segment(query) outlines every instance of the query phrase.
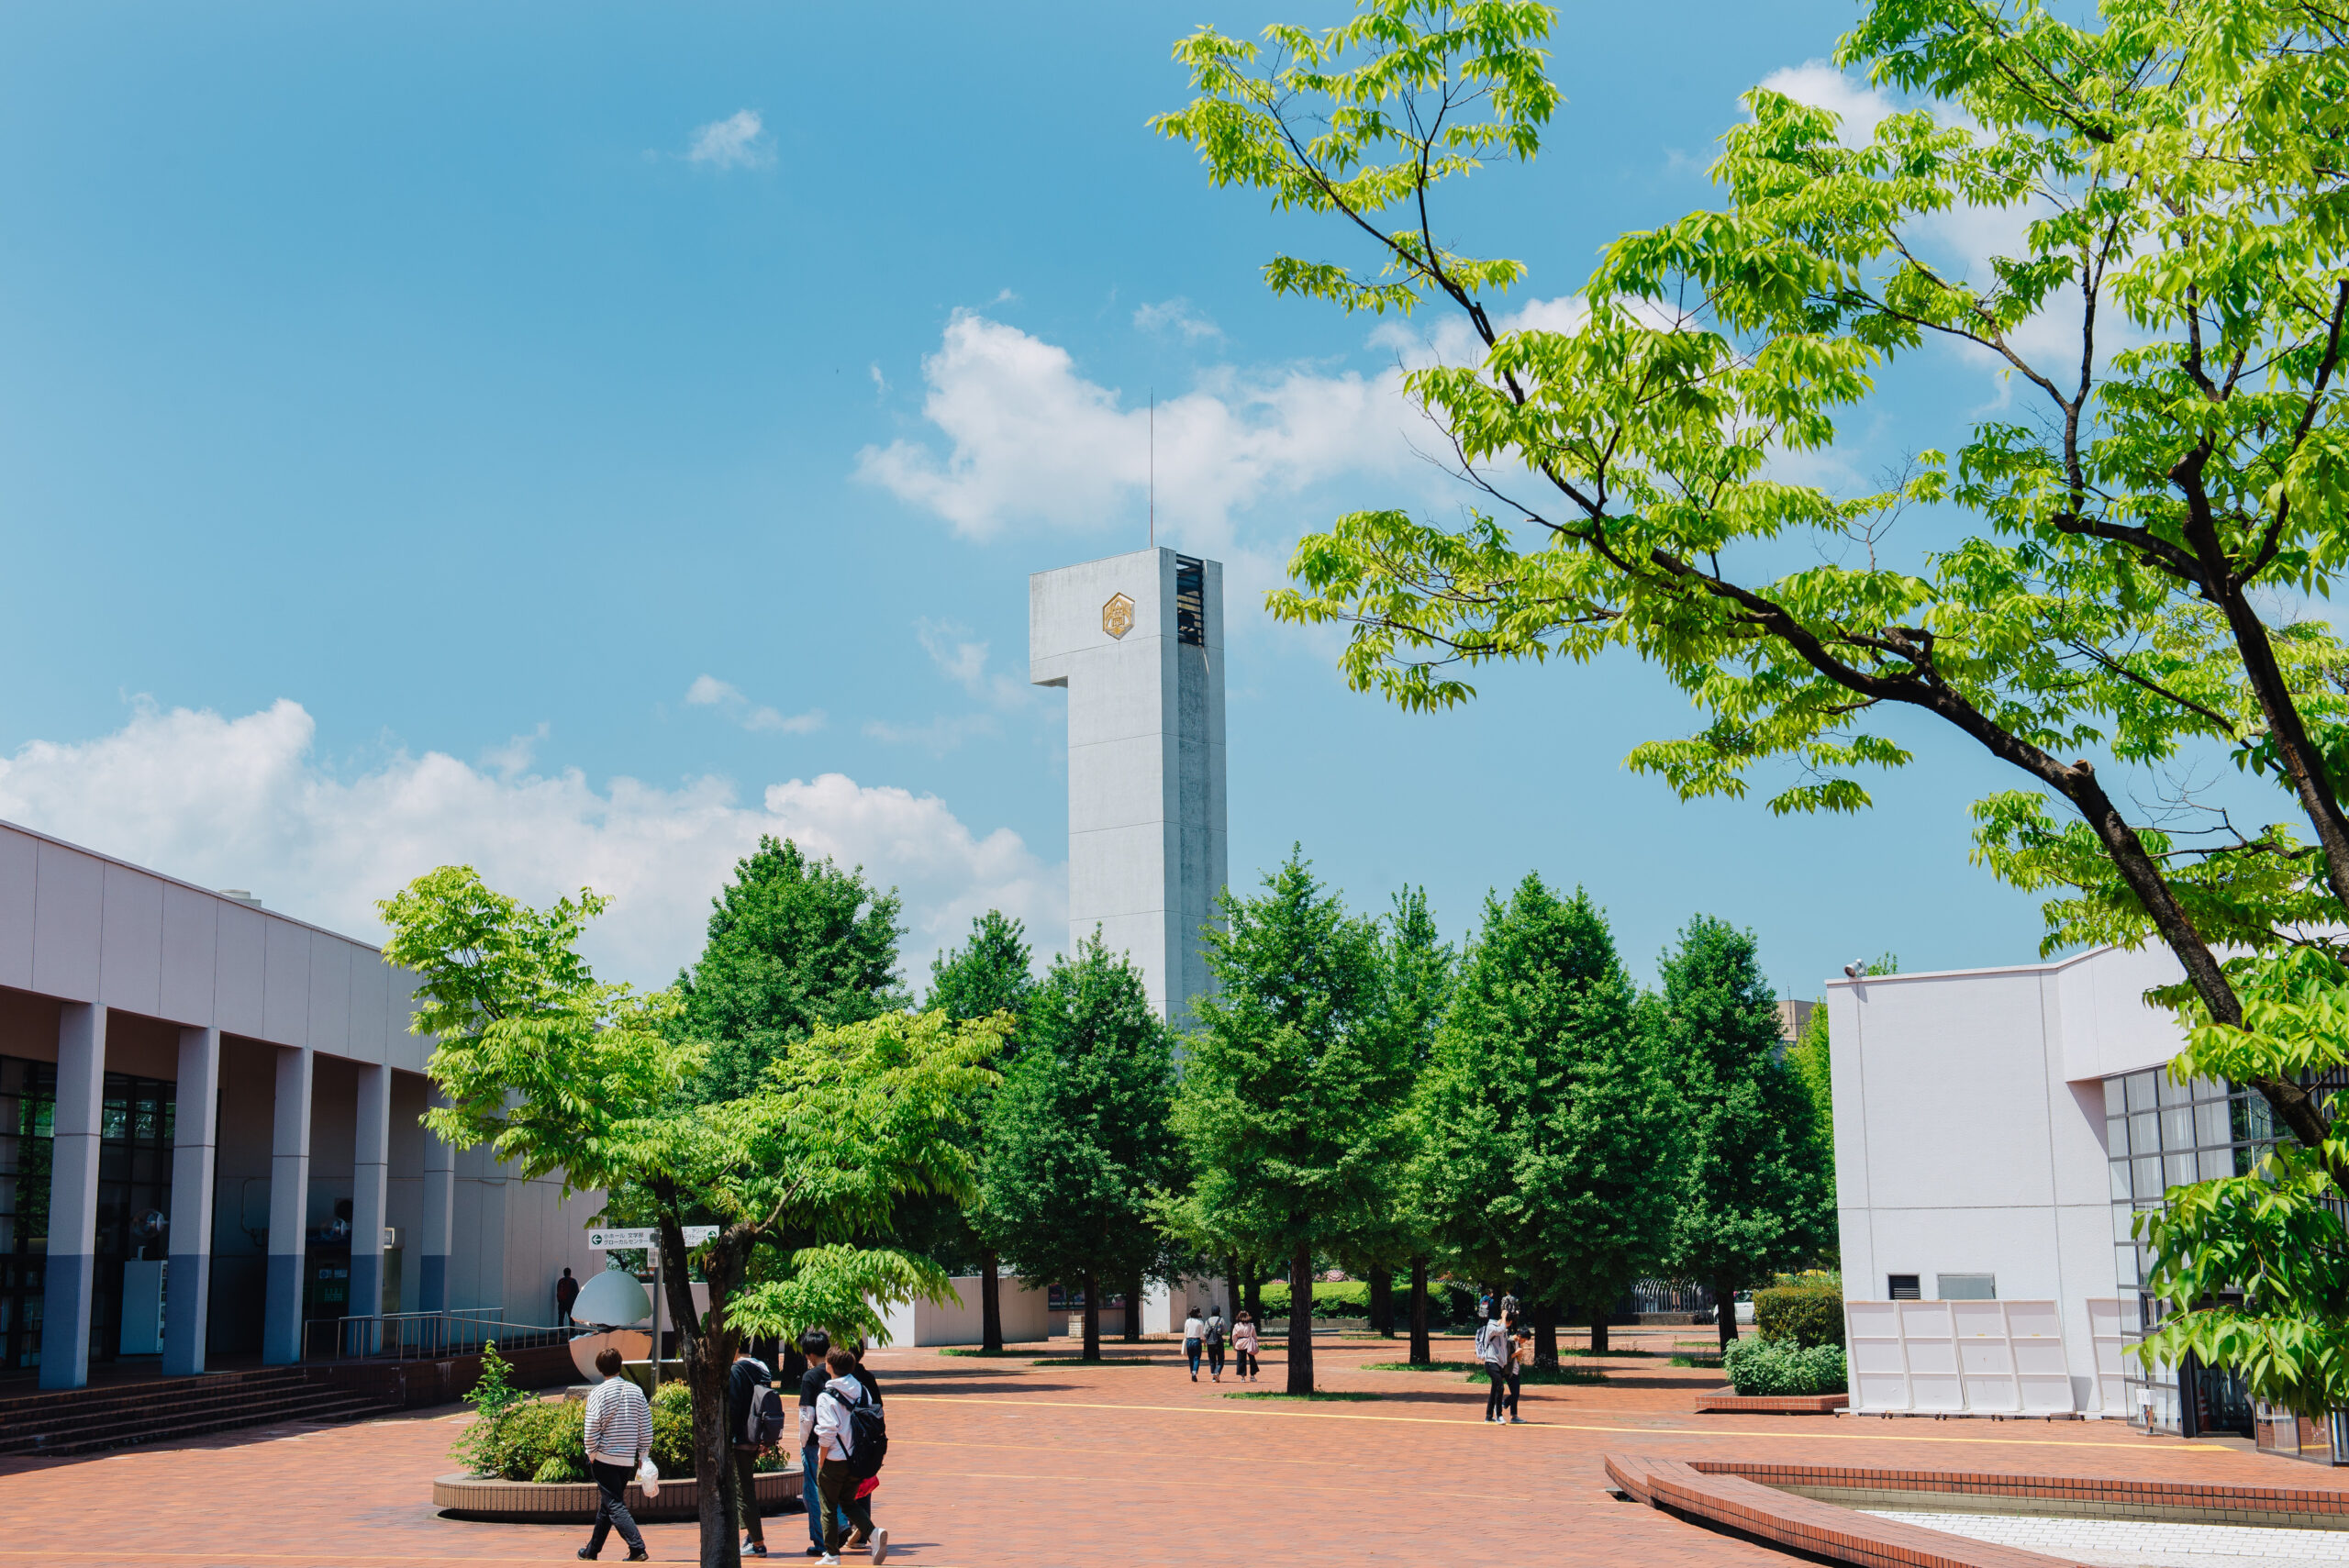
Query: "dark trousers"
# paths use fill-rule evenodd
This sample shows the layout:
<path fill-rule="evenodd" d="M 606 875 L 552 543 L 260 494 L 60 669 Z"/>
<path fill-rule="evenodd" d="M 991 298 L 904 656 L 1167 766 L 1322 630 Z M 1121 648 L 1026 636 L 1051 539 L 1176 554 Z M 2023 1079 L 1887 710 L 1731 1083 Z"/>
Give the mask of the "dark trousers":
<path fill-rule="evenodd" d="M 1512 1366 L 1507 1373 L 1507 1413 L 1512 1417 L 1518 1415 L 1521 1377 L 1521 1370 Z"/>
<path fill-rule="evenodd" d="M 597 1513 L 587 1549 L 590 1555 L 599 1552 L 615 1526 L 631 1553 L 645 1551 L 643 1539 L 625 1503 L 625 1490 L 635 1476 L 631 1467 L 590 1462 L 590 1470 L 599 1492 Z"/>
<path fill-rule="evenodd" d="M 1199 1368 L 1202 1348 L 1201 1340 L 1188 1340 L 1185 1343 L 1185 1351 L 1191 1376 L 1196 1380 Z"/>
<path fill-rule="evenodd" d="M 1508 1385 L 1505 1368 L 1498 1363 L 1486 1362 L 1484 1367 L 1490 1376 L 1490 1385 L 1486 1410 L 1486 1419 L 1490 1420 L 1503 1415 Z"/>
<path fill-rule="evenodd" d="M 1211 1375 L 1219 1377 L 1223 1367 L 1225 1357 L 1225 1346 L 1219 1342 L 1214 1342 L 1208 1345 L 1207 1353 L 1208 1365 Z"/>
<path fill-rule="evenodd" d="M 1254 1376 L 1259 1369 L 1256 1353 L 1245 1349 L 1238 1349 L 1236 1352 L 1235 1375 L 1242 1378 Z"/>
<path fill-rule="evenodd" d="M 839 1518 L 837 1509 L 828 1510 L 820 1496 L 818 1480 L 820 1468 L 817 1455 L 817 1446 L 812 1440 L 803 1445 L 803 1502 L 812 1544 L 821 1549 L 826 1543 L 826 1517 L 829 1510 L 834 1518 Z"/>
<path fill-rule="evenodd" d="M 751 1540 L 764 1543 L 756 1490 L 758 1450 L 737 1445 L 730 1451 L 734 1473 L 739 1525 Z"/>
<path fill-rule="evenodd" d="M 874 1527 L 868 1502 L 854 1496 L 860 1483 L 846 1461 L 826 1458 L 821 1462 L 818 1474 L 819 1494 L 828 1523 L 826 1549 L 836 1555 L 849 1533 L 840 1522 L 843 1513 L 860 1537 L 871 1535 Z"/>

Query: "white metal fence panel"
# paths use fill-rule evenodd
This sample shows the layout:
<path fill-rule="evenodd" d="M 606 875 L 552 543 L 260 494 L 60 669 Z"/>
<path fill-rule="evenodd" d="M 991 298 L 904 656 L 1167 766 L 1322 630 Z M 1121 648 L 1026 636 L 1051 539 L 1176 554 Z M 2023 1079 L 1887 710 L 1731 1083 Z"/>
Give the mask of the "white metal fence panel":
<path fill-rule="evenodd" d="M 1853 1407 L 1857 1412 L 1940 1414 L 2060 1414 L 2075 1409 L 2056 1304 L 2051 1301 L 1848 1301 L 1844 1304 Z"/>

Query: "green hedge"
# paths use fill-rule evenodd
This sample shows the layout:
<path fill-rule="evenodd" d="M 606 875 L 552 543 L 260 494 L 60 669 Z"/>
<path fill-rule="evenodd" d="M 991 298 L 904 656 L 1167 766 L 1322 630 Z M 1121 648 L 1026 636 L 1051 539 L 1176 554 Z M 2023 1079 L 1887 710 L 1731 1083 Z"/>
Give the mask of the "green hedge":
<path fill-rule="evenodd" d="M 1754 1293 L 1754 1320 L 1759 1338 L 1768 1341 L 1789 1340 L 1798 1348 L 1808 1349 L 1829 1345 L 1842 1347 L 1844 1338 L 1841 1296 L 1809 1289 L 1771 1288 Z"/>
<path fill-rule="evenodd" d="M 1845 1355 L 1840 1344 L 1800 1348 L 1788 1341 L 1755 1339 L 1740 1339 L 1727 1347 L 1722 1364 L 1733 1390 L 1740 1396 L 1802 1396 L 1842 1392 L 1847 1386 Z"/>
<path fill-rule="evenodd" d="M 1315 1282 L 1311 1315 L 1320 1318 L 1367 1318 L 1369 1308 L 1369 1284 L 1363 1281 Z M 1264 1284 L 1260 1295 L 1266 1321 L 1286 1321 L 1291 1308 L 1291 1288 L 1286 1282 Z"/>

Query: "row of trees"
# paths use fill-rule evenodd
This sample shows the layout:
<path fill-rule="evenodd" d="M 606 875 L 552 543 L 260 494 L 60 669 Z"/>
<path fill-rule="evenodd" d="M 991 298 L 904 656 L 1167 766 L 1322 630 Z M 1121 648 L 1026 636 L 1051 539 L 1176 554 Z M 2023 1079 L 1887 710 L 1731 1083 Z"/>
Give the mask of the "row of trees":
<path fill-rule="evenodd" d="M 1661 990 L 1643 995 L 1624 972 L 1602 913 L 1582 894 L 1562 898 L 1534 875 L 1488 904 L 1464 954 L 1442 941 L 1422 892 L 1405 892 L 1380 920 L 1351 914 L 1295 854 L 1251 896 L 1224 898 L 1225 929 L 1208 937 L 1217 990 L 1198 999 L 1197 1027 L 1176 1040 L 1148 1006 L 1140 974 L 1092 940 L 1026 989 L 1027 952 L 1016 925 L 991 912 L 935 969 L 932 998 L 966 1017 L 1000 1007 L 1013 1057 L 984 1118 L 975 1228 L 990 1254 L 1025 1273 L 1084 1286 L 1086 1357 L 1099 1355 L 1098 1305 L 1106 1290 L 1193 1272 L 1227 1275 L 1242 1295 L 1267 1274 L 1290 1279 L 1289 1389 L 1311 1390 L 1311 1283 L 1318 1261 L 1335 1258 L 1371 1280 L 1376 1297 L 1408 1269 L 1413 1359 L 1429 1358 L 1426 1285 L 1431 1268 L 1512 1287 L 1534 1313 L 1538 1353 L 1554 1358 L 1559 1318 L 1579 1304 L 1603 1350 L 1608 1315 L 1631 1280 L 1671 1271 L 1711 1284 L 1721 1299 L 1831 1245 L 1832 1198 L 1809 1095 L 1783 1055 L 1777 1012 L 1747 935 L 1699 917 L 1664 960 Z M 1392 1301 L 1374 1299 L 1374 1318 L 1391 1327 Z"/>

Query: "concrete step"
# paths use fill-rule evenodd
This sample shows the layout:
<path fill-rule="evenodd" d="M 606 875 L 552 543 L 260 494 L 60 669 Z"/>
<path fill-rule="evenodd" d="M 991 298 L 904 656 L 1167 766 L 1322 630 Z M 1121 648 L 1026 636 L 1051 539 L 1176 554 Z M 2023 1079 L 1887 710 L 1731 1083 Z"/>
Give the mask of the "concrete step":
<path fill-rule="evenodd" d="M 218 1430 L 295 1418 L 340 1419 L 346 1411 L 381 1412 L 399 1408 L 398 1403 L 373 1395 L 321 1383 L 273 1385 L 249 1390 L 223 1390 L 195 1399 L 112 1405 L 96 1409 L 54 1410 L 0 1427 L 0 1453 L 56 1453 L 73 1451 L 79 1445 L 115 1446 L 171 1437 L 195 1430 Z"/>

